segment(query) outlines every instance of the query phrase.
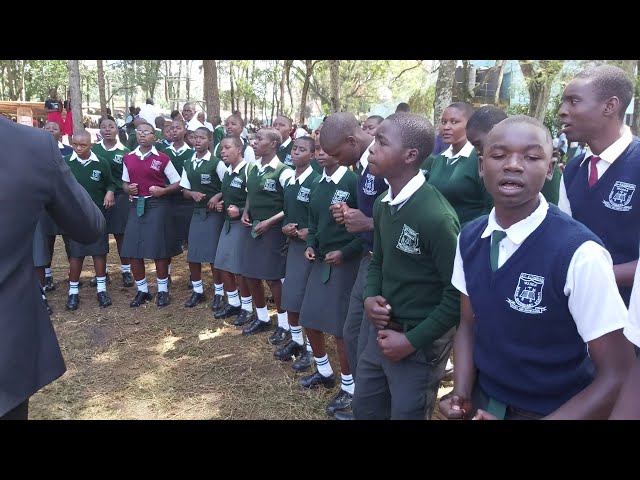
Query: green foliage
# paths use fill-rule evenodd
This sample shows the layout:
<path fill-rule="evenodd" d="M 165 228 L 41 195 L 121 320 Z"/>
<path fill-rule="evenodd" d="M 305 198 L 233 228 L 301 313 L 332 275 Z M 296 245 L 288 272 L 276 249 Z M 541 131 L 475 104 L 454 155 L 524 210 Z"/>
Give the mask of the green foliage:
<path fill-rule="evenodd" d="M 433 106 L 435 98 L 435 85 L 428 86 L 428 87 L 414 90 L 407 102 L 409 105 L 413 113 L 420 114 L 428 118 L 431 118 L 433 114 Z"/>

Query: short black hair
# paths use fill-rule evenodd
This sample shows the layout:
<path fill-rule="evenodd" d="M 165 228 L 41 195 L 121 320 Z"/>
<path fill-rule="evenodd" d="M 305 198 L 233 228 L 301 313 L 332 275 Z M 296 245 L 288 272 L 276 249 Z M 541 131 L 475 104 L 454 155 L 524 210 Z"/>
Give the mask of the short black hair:
<path fill-rule="evenodd" d="M 397 105 L 396 110 L 395 112 L 398 113 L 403 112 L 407 113 L 410 112 L 410 108 L 409 104 L 405 102 L 402 102 Z"/>
<path fill-rule="evenodd" d="M 447 108 L 454 108 L 460 111 L 467 120 L 472 116 L 474 112 L 473 107 L 469 103 L 463 102 L 455 102 L 450 104 Z"/>
<path fill-rule="evenodd" d="M 244 122 L 241 115 L 239 114 L 233 113 L 233 114 L 228 116 L 226 120 L 229 120 L 230 118 L 234 118 L 238 120 L 239 120 L 240 124 L 244 127 Z"/>
<path fill-rule="evenodd" d="M 115 124 L 115 120 L 111 117 L 101 117 L 99 121 L 99 128 L 100 128 L 103 122 L 107 120 L 113 121 Z"/>
<path fill-rule="evenodd" d="M 153 99 L 149 97 L 149 98 L 146 99 L 146 104 L 154 105 L 154 103 Z"/>
<path fill-rule="evenodd" d="M 591 80 L 595 92 L 599 100 L 604 101 L 614 96 L 618 98 L 621 106 L 619 113 L 619 118 L 624 119 L 626 110 L 630 103 L 634 93 L 634 84 L 632 80 L 626 72 L 620 68 L 612 65 L 601 65 L 586 69 L 579 73 L 573 78 Z"/>
<path fill-rule="evenodd" d="M 293 125 L 293 123 L 292 119 L 285 115 L 277 115 L 276 119 L 277 118 L 284 118 L 288 122 L 290 129 Z"/>
<path fill-rule="evenodd" d="M 553 142 L 551 134 L 549 130 L 542 122 L 535 118 L 525 115 L 516 115 L 507 118 L 497 124 L 497 126 L 508 126 L 512 124 L 526 124 L 534 126 L 539 128 L 545 132 L 545 138 L 551 151 L 553 150 Z"/>
<path fill-rule="evenodd" d="M 170 115 L 171 119 L 173 120 L 181 114 L 179 110 L 173 110 Z"/>
<path fill-rule="evenodd" d="M 221 139 L 221 143 L 224 140 L 231 140 L 234 144 L 236 146 L 242 149 L 243 147 L 243 143 L 240 137 L 236 135 L 226 135 Z"/>
<path fill-rule="evenodd" d="M 469 118 L 466 126 L 466 130 L 472 130 L 487 133 L 498 123 L 506 119 L 509 116 L 501 109 L 492 105 L 485 105 L 476 110 Z"/>
<path fill-rule="evenodd" d="M 307 143 L 309 148 L 311 152 L 315 152 L 315 140 L 310 136 L 302 136 L 295 139 L 294 143 L 298 141 L 303 141 Z"/>
<path fill-rule="evenodd" d="M 357 130 L 362 131 L 358 121 L 353 114 L 346 112 L 336 112 L 326 118 L 322 125 L 321 138 L 324 143 L 325 141 L 325 146 L 332 145 L 330 146 L 339 145 L 350 136 L 354 135 Z"/>
<path fill-rule="evenodd" d="M 376 120 L 378 124 L 379 125 L 384 119 L 382 116 L 378 115 L 371 115 L 373 116 L 369 116 L 366 120 Z"/>
<path fill-rule="evenodd" d="M 391 114 L 386 120 L 398 126 L 401 133 L 401 141 L 404 148 L 418 149 L 417 165 L 420 166 L 425 159 L 430 155 L 433 150 L 435 141 L 435 128 L 427 118 L 416 114 L 399 112 Z"/>
<path fill-rule="evenodd" d="M 206 132 L 207 136 L 208 139 L 211 140 L 211 134 L 210 130 L 206 127 L 198 127 L 192 132 L 194 133 L 200 131 Z"/>
<path fill-rule="evenodd" d="M 276 141 L 276 149 L 279 148 L 283 141 L 282 136 L 278 130 L 272 127 L 263 127 L 259 130 L 265 132 L 270 141 Z"/>

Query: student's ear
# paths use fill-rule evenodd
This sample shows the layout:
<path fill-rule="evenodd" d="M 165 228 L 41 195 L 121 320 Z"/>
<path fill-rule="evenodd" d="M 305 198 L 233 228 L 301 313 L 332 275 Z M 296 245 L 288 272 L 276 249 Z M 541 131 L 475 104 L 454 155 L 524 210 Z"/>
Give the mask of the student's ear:
<path fill-rule="evenodd" d="M 412 148 L 408 150 L 404 163 L 407 165 L 411 165 L 418 161 L 418 155 L 419 153 L 417 149 L 413 148 Z"/>
<path fill-rule="evenodd" d="M 557 162 L 556 157 L 552 157 L 546 176 L 546 181 L 548 182 L 552 180 L 554 173 L 556 162 Z"/>
<path fill-rule="evenodd" d="M 612 96 L 614 97 L 611 97 L 606 101 L 605 106 L 604 112 L 605 116 L 610 116 L 617 115 L 617 113 L 620 107 L 620 101 L 618 97 L 616 96 Z"/>

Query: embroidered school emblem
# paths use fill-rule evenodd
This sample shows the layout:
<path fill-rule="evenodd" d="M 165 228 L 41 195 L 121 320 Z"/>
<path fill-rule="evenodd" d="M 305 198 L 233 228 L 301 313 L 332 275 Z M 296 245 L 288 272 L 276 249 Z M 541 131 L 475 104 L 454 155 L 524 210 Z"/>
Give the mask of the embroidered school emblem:
<path fill-rule="evenodd" d="M 155 170 L 159 172 L 160 171 L 162 166 L 162 162 L 154 159 L 154 160 L 151 161 L 150 168 Z"/>
<path fill-rule="evenodd" d="M 334 193 L 333 200 L 332 198 L 331 204 L 334 204 L 342 202 L 346 202 L 350 196 L 350 193 L 345 191 L 340 190 L 336 190 Z"/>
<path fill-rule="evenodd" d="M 607 208 L 618 211 L 628 211 L 632 209 L 630 203 L 636 188 L 636 185 L 620 181 L 616 181 L 609 195 L 608 201 L 603 199 L 603 203 Z"/>
<path fill-rule="evenodd" d="M 274 179 L 266 179 L 263 188 L 263 190 L 272 192 L 276 192 L 276 183 Z"/>
<path fill-rule="evenodd" d="M 297 200 L 303 202 L 307 203 L 309 202 L 310 194 L 310 188 L 302 187 L 300 187 L 300 189 L 297 195 Z"/>
<path fill-rule="evenodd" d="M 230 187 L 235 188 L 242 188 L 243 186 L 243 182 L 241 178 L 239 177 L 234 177 L 230 184 Z"/>
<path fill-rule="evenodd" d="M 543 297 L 544 277 L 539 276 L 526 273 L 521 273 L 518 282 L 513 299 L 506 299 L 510 307 L 520 312 L 532 314 L 539 314 L 544 312 L 547 308 L 543 306 L 539 307 Z"/>
<path fill-rule="evenodd" d="M 123 158 L 123 156 L 118 154 L 116 155 L 114 155 L 113 161 L 118 164 L 122 164 Z"/>
<path fill-rule="evenodd" d="M 375 178 L 372 174 L 367 173 L 363 187 L 363 193 L 369 196 L 372 196 L 377 194 L 378 193 L 376 189 L 375 188 Z"/>
<path fill-rule="evenodd" d="M 209 174 L 201 174 L 201 184 L 203 185 L 207 184 L 211 184 L 211 175 Z"/>
<path fill-rule="evenodd" d="M 419 244 L 419 234 L 411 228 L 404 223 L 403 228 L 396 247 L 400 250 L 406 253 L 413 254 L 421 254 L 421 250 Z"/>
<path fill-rule="evenodd" d="M 293 166 L 292 158 L 290 154 L 287 154 L 285 158 L 283 163 L 289 166 Z"/>
<path fill-rule="evenodd" d="M 91 173 L 90 179 L 96 181 L 100 181 L 101 179 L 101 171 L 99 170 L 92 170 L 92 175 Z"/>

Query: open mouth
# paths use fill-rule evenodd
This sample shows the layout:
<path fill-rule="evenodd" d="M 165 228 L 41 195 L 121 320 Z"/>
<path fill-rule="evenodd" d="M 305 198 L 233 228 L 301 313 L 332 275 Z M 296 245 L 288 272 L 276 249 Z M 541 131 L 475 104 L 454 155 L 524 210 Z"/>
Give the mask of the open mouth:
<path fill-rule="evenodd" d="M 500 181 L 499 186 L 502 191 L 511 193 L 519 191 L 524 188 L 524 184 L 520 180 L 516 179 L 507 179 Z"/>

